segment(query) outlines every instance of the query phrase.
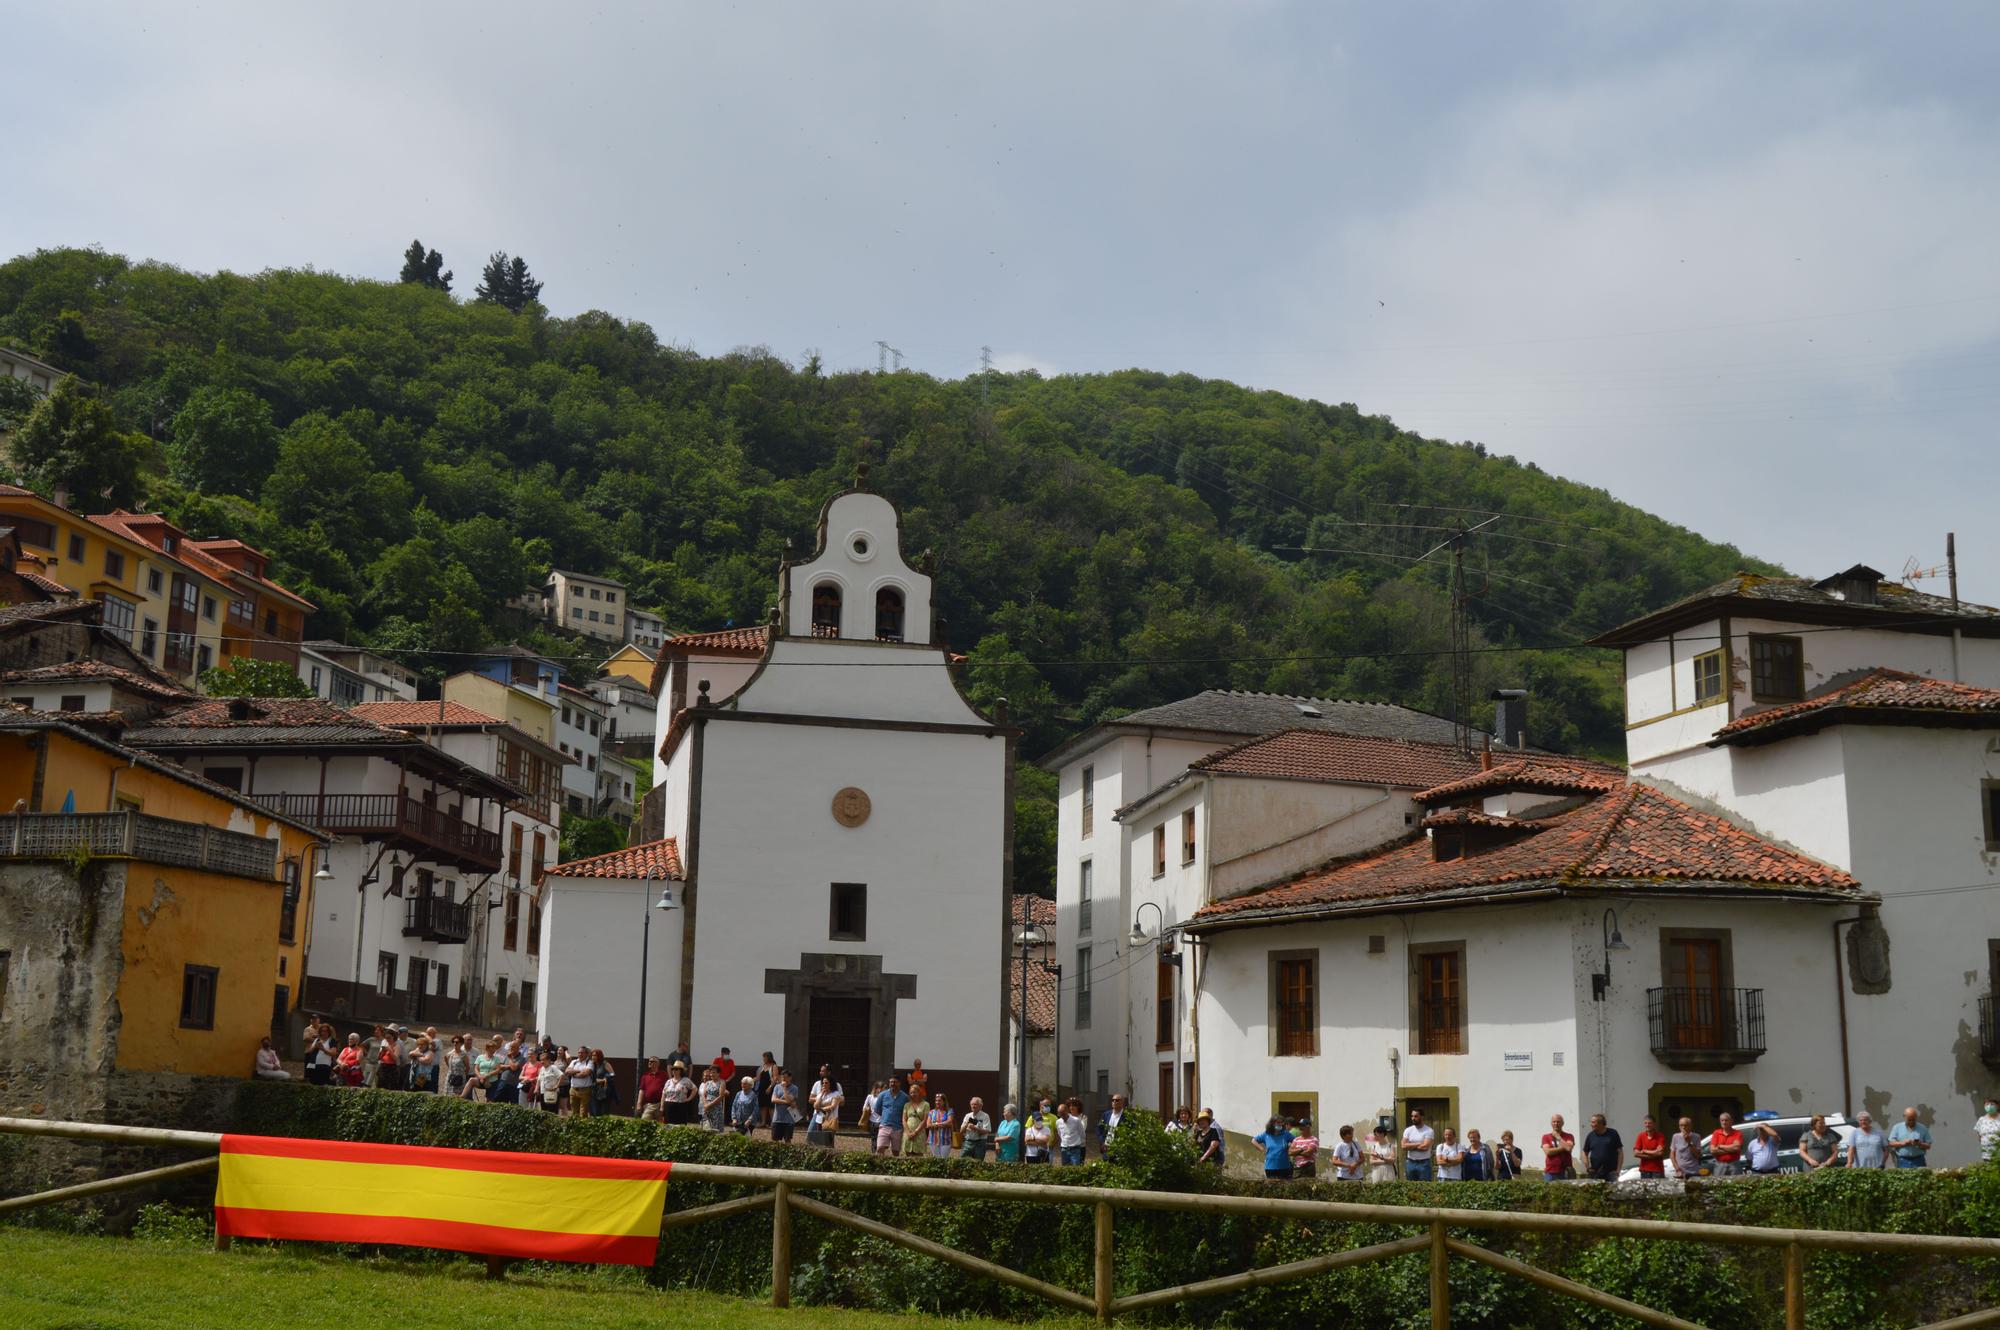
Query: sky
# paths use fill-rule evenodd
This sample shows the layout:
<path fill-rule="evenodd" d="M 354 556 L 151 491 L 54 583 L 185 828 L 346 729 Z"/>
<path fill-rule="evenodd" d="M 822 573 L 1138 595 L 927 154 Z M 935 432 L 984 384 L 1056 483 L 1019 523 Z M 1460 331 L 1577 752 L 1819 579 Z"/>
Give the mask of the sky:
<path fill-rule="evenodd" d="M 947 378 L 977 372 L 983 345 L 1002 369 L 1183 371 L 1360 407 L 1431 437 L 1483 443 L 1804 573 L 1936 566 L 1956 530 L 1965 596 L 1999 602 L 2000 221 L 2000 10 L 1989 3 L 1426 3 L 869 3 L 541 4 L 24 4 L 0 0 L 9 53 L 0 106 L 11 139 L 0 183 L 0 255 L 81 243 L 203 271 L 301 267 L 391 279 L 412 236 L 442 250 L 467 294 L 490 250 L 526 256 L 557 315 L 603 308 L 704 353 L 760 344 L 795 362 L 816 349 L 832 368 L 874 367 L 884 340 L 913 368 Z"/>

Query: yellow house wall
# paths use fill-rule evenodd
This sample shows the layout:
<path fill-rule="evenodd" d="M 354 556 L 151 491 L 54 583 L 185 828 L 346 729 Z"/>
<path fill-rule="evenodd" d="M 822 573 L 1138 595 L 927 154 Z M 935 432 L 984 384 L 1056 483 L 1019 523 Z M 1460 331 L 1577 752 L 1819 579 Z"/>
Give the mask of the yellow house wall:
<path fill-rule="evenodd" d="M 469 672 L 450 677 L 445 682 L 443 691 L 446 698 L 510 723 L 545 744 L 554 745 L 553 722 L 554 706 L 502 682 Z"/>
<path fill-rule="evenodd" d="M 117 586 L 122 596 L 136 604 L 135 640 L 145 618 L 150 617 L 164 628 L 171 577 L 163 577 L 162 592 L 156 596 L 145 591 L 145 568 L 149 565 L 170 573 L 177 563 L 145 543 L 120 536 L 44 499 L 0 495 L 0 513 L 15 513 L 49 522 L 55 530 L 56 545 L 48 551 L 50 576 L 83 594 L 89 594 L 92 585 L 101 582 Z M 125 555 L 124 575 L 113 579 L 104 573 L 104 552 L 108 547 Z M 86 541 L 85 558 L 80 565 L 68 559 L 69 536 L 82 535 Z M 157 644 L 153 660 L 158 664 L 159 650 Z"/>
<path fill-rule="evenodd" d="M 645 659 L 639 651 L 628 645 L 607 659 L 603 667 L 605 673 L 619 675 L 630 679 L 643 688 L 649 688 L 654 662 Z"/>
<path fill-rule="evenodd" d="M 123 1070 L 249 1076 L 260 1039 L 270 1031 L 277 966 L 280 884 L 134 861 L 128 863 L 123 920 L 123 970 L 118 991 L 120 1022 L 116 1065 Z M 180 1014 L 184 969 L 189 964 L 217 967 L 214 1029 L 182 1029 Z"/>

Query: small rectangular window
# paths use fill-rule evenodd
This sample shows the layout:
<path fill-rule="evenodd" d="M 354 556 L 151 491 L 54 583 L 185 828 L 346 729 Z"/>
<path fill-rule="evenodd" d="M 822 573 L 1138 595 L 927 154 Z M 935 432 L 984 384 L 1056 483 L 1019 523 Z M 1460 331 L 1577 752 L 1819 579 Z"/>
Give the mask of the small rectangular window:
<path fill-rule="evenodd" d="M 584 612 L 581 608 L 573 607 L 571 611 L 572 617 L 579 620 L 583 618 Z"/>
<path fill-rule="evenodd" d="M 1081 795 L 1082 801 L 1081 824 L 1081 837 L 1091 837 L 1094 829 L 1094 766 L 1085 766 L 1081 774 Z"/>
<path fill-rule="evenodd" d="M 532 956 L 539 956 L 542 930 L 542 906 L 531 901 L 529 906 L 527 936 L 527 953 Z"/>
<path fill-rule="evenodd" d="M 1195 810 L 1184 810 L 1181 819 L 1181 861 L 1184 866 L 1194 863 L 1196 853 Z"/>
<path fill-rule="evenodd" d="M 1166 863 L 1166 825 L 1162 823 L 1154 827 L 1152 835 L 1152 876 L 1157 877 L 1164 875 Z"/>
<path fill-rule="evenodd" d="M 85 559 L 87 550 L 85 537 L 75 534 L 69 534 L 67 542 L 68 557 L 72 562 L 82 563 Z"/>
<path fill-rule="evenodd" d="M 1078 930 L 1081 935 L 1089 935 L 1092 931 L 1093 917 L 1093 880 L 1094 876 L 1093 861 L 1084 859 L 1079 865 L 1079 893 Z"/>
<path fill-rule="evenodd" d="M 509 979 L 505 976 L 500 976 L 496 983 L 496 1004 L 503 1009 L 507 1006 L 509 993 Z"/>
<path fill-rule="evenodd" d="M 1702 706 L 1722 699 L 1724 693 L 1725 659 L 1726 654 L 1721 648 L 1696 656 L 1693 661 L 1694 684 L 1693 701 L 1694 706 Z"/>
<path fill-rule="evenodd" d="M 1804 695 L 1802 640 L 1797 636 L 1750 635 L 1752 698 L 1760 702 L 1783 702 L 1801 700 Z"/>
<path fill-rule="evenodd" d="M 212 597 L 203 596 L 202 601 L 201 618 L 213 622 L 217 615 L 217 601 Z"/>
<path fill-rule="evenodd" d="M 516 950 L 519 930 L 521 892 L 514 890 L 506 890 L 505 913 L 503 935 L 503 947 L 507 950 Z"/>
<path fill-rule="evenodd" d="M 589 592 L 590 600 L 601 600 L 601 591 L 597 588 L 591 588 Z M 593 614 L 593 618 L 596 616 Z"/>
<path fill-rule="evenodd" d="M 209 1030 L 214 1029 L 217 984 L 219 971 L 216 967 L 187 964 L 184 968 L 180 1018 L 179 1024 L 183 1028 Z"/>
<path fill-rule="evenodd" d="M 86 695 L 61 695 L 59 703 L 59 710 L 67 712 L 83 712 L 86 708 Z"/>
<path fill-rule="evenodd" d="M 1156 1052 L 1172 1049 L 1174 1042 L 1176 1009 L 1176 981 L 1180 970 L 1170 962 L 1163 959 L 1156 961 Z M 1169 1080 L 1163 1102 L 1171 1097 L 1171 1084 Z"/>
<path fill-rule="evenodd" d="M 378 969 L 377 984 L 378 994 L 386 995 L 393 994 L 396 989 L 398 965 L 398 957 L 396 953 L 384 951 L 378 953 Z"/>
<path fill-rule="evenodd" d="M 1465 1052 L 1463 975 L 1464 957 L 1462 946 L 1453 946 L 1447 949 L 1421 951 L 1414 956 L 1416 996 L 1416 1051 L 1421 1054 L 1461 1054 Z"/>
<path fill-rule="evenodd" d="M 616 592 L 606 590 L 605 599 L 606 603 L 616 603 Z"/>
<path fill-rule="evenodd" d="M 849 941 L 866 941 L 866 918 L 867 886 L 859 883 L 832 883 L 831 888 L 830 921 L 829 934 L 830 940 Z"/>
<path fill-rule="evenodd" d="M 1280 952 L 1271 957 L 1272 1013 L 1272 1054 L 1276 1056 L 1313 1056 L 1317 1054 L 1317 955 Z"/>
<path fill-rule="evenodd" d="M 146 574 L 146 585 L 149 594 L 158 595 L 162 593 L 164 584 L 162 570 L 155 568 L 148 568 Z"/>
<path fill-rule="evenodd" d="M 436 995 L 441 997 L 448 995 L 449 965 L 444 963 L 438 963 L 435 968 L 436 978 Z"/>
<path fill-rule="evenodd" d="M 196 646 L 196 669 L 197 673 L 204 672 L 211 668 L 213 661 L 212 648 L 205 644 Z"/>
<path fill-rule="evenodd" d="M 1075 955 L 1074 1005 L 1075 1009 L 1074 1024 L 1078 1030 L 1089 1028 L 1091 1021 L 1091 966 L 1092 948 L 1086 945 L 1077 947 Z"/>
<path fill-rule="evenodd" d="M 140 654 L 148 658 L 156 656 L 158 641 L 158 623 L 154 619 L 148 618 L 143 621 L 141 637 Z"/>
<path fill-rule="evenodd" d="M 107 548 L 104 559 L 104 570 L 108 578 L 116 580 L 122 580 L 125 569 L 125 556 L 120 552 Z"/>
<path fill-rule="evenodd" d="M 1982 801 L 1986 847 L 1988 851 L 2000 851 L 2000 780 L 1987 780 L 1982 783 Z"/>
<path fill-rule="evenodd" d="M 533 1013 L 535 1009 L 537 984 L 533 981 L 523 981 L 520 987 L 520 1004 L 524 1012 Z"/>

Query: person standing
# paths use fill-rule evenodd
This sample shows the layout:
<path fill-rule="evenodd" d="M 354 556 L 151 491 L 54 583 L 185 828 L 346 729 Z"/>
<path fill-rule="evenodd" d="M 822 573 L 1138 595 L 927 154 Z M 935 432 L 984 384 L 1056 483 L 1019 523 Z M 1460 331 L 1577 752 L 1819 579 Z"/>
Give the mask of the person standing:
<path fill-rule="evenodd" d="M 868 1094 L 864 1098 L 860 1106 L 859 1123 L 871 1137 L 879 1131 L 880 1124 L 879 1103 L 885 1087 L 884 1082 L 878 1081 L 873 1083 Z"/>
<path fill-rule="evenodd" d="M 1888 1138 L 1894 1160 L 1894 1167 L 1901 1169 L 1919 1169 L 1928 1167 L 1927 1154 L 1932 1144 L 1932 1138 L 1928 1128 L 1918 1121 L 1918 1112 L 1913 1106 L 1903 1109 L 1903 1121 L 1891 1129 Z"/>
<path fill-rule="evenodd" d="M 1811 1118 L 1807 1131 L 1802 1134 L 1799 1141 L 1799 1154 L 1804 1172 L 1814 1173 L 1834 1165 L 1840 1153 L 1839 1135 L 1828 1128 L 1823 1115 L 1815 1114 Z"/>
<path fill-rule="evenodd" d="M 713 1064 L 719 1081 L 727 1091 L 733 1093 L 736 1082 L 737 1067 L 729 1048 L 723 1046 Z"/>
<path fill-rule="evenodd" d="M 560 1116 L 567 1114 L 569 1107 L 563 1085 L 567 1078 L 566 1061 L 558 1051 L 548 1054 L 540 1064 L 533 1087 L 541 1110 Z M 524 1075 L 524 1086 L 528 1085 Z"/>
<path fill-rule="evenodd" d="M 1621 1134 L 1609 1126 L 1605 1116 L 1600 1113 L 1590 1116 L 1590 1129 L 1582 1142 L 1590 1179 L 1614 1183 L 1622 1170 L 1624 1158 L 1624 1145 Z"/>
<path fill-rule="evenodd" d="M 910 1097 L 902 1091 L 900 1080 L 892 1075 L 881 1093 L 874 1096 L 872 1120 L 876 1123 L 873 1146 L 875 1155 L 893 1156 L 900 1150 L 903 1139 L 903 1115 Z"/>
<path fill-rule="evenodd" d="M 1183 1105 L 1177 1109 L 1172 1120 L 1165 1124 L 1164 1132 L 1182 1138 L 1184 1143 L 1191 1145 L 1194 1132 L 1194 1113 L 1190 1106 Z"/>
<path fill-rule="evenodd" d="M 1343 1124 L 1339 1130 L 1339 1140 L 1329 1153 L 1334 1169 L 1335 1181 L 1360 1181 L 1363 1175 L 1364 1160 L 1361 1149 L 1354 1139 L 1353 1125 Z"/>
<path fill-rule="evenodd" d="M 363 1040 L 358 1032 L 348 1034 L 347 1042 L 337 1055 L 336 1062 L 340 1083 L 351 1088 L 362 1087 L 366 1074 Z"/>
<path fill-rule="evenodd" d="M 1045 1164 L 1049 1162 L 1052 1136 L 1049 1124 L 1039 1113 L 1032 1113 L 1024 1121 L 1022 1131 L 1024 1162 L 1031 1164 Z"/>
<path fill-rule="evenodd" d="M 743 1075 L 739 1081 L 739 1087 L 732 1100 L 730 1110 L 731 1125 L 737 1134 L 744 1137 L 749 1137 L 760 1119 L 760 1108 L 756 1087 L 757 1081 L 755 1075 Z"/>
<path fill-rule="evenodd" d="M 649 1057 L 646 1062 L 646 1069 L 639 1079 L 636 1106 L 638 1116 L 644 1120 L 659 1122 L 662 1115 L 662 1099 L 667 1078 L 657 1057 Z"/>
<path fill-rule="evenodd" d="M 1442 1181 L 1462 1181 L 1463 1148 L 1458 1142 L 1454 1128 L 1448 1125 L 1443 1128 L 1433 1155 L 1435 1179 Z"/>
<path fill-rule="evenodd" d="M 1984 1103 L 1982 1116 L 1976 1120 L 1974 1129 L 1978 1139 L 1980 1156 L 1984 1160 L 1993 1158 L 1996 1146 L 2000 1146 L 2000 1103 L 1989 1095 Z"/>
<path fill-rule="evenodd" d="M 564 1069 L 570 1084 L 570 1113 L 573 1118 L 591 1117 L 593 1105 L 593 1090 L 595 1083 L 595 1066 L 589 1049 L 580 1047 Z"/>
<path fill-rule="evenodd" d="M 911 1093 L 902 1111 L 902 1153 L 907 1156 L 921 1156 L 926 1153 L 926 1131 L 931 1105 L 928 1099 Z"/>
<path fill-rule="evenodd" d="M 1497 1181 L 1515 1181 L 1520 1179 L 1524 1157 L 1522 1149 L 1516 1144 L 1511 1130 L 1503 1130 L 1493 1152 L 1494 1169 L 1492 1176 Z"/>
<path fill-rule="evenodd" d="M 1854 1132 L 1848 1137 L 1847 1168 L 1883 1169 L 1888 1166 L 1888 1143 L 1886 1138 L 1876 1127 L 1869 1112 L 1864 1111 L 1858 1115 Z"/>
<path fill-rule="evenodd" d="M 808 1142 L 828 1149 L 834 1148 L 839 1114 L 844 1102 L 844 1091 L 839 1082 L 823 1072 L 820 1091 L 814 1096 L 812 1117 L 809 1125 Z"/>
<path fill-rule="evenodd" d="M 955 1114 L 951 1108 L 948 1095 L 940 1091 L 926 1116 L 926 1139 L 930 1155 L 935 1158 L 948 1158 L 951 1152 Z"/>
<path fill-rule="evenodd" d="M 1371 1135 L 1367 1148 L 1368 1170 L 1367 1180 L 1371 1182 L 1389 1182 L 1394 1180 L 1396 1169 L 1396 1148 L 1389 1136 L 1387 1127 L 1378 1122 Z"/>
<path fill-rule="evenodd" d="M 1296 1125 L 1296 1134 L 1289 1148 L 1295 1178 L 1302 1180 L 1315 1180 L 1320 1143 L 1307 1116 L 1300 1118 Z"/>
<path fill-rule="evenodd" d="M 1081 1165 L 1084 1161 L 1086 1127 L 1080 1100 L 1073 1098 L 1062 1104 L 1059 1111 L 1056 1132 L 1062 1165 Z"/>
<path fill-rule="evenodd" d="M 671 1065 L 662 1096 L 665 1120 L 668 1125 L 692 1125 L 696 1120 L 697 1087 L 689 1072 L 688 1064 L 676 1060 Z"/>
<path fill-rule="evenodd" d="M 1020 1119 L 1015 1105 L 1009 1104 L 1003 1107 L 1002 1118 L 998 1126 L 995 1139 L 997 1161 L 1003 1163 L 1021 1163 L 1023 1142 L 1023 1124 Z"/>
<path fill-rule="evenodd" d="M 1720 1177 L 1739 1176 L 1742 1172 L 1743 1135 L 1735 1126 L 1733 1116 L 1726 1111 L 1718 1114 L 1718 1129 L 1709 1137 L 1709 1148 L 1713 1161 L 1713 1176 Z"/>
<path fill-rule="evenodd" d="M 928 1102 L 928 1080 L 921 1059 L 913 1059 L 911 1072 L 906 1082 L 908 1092 L 912 1099 L 920 1099 Z"/>
<path fill-rule="evenodd" d="M 1467 1130 L 1462 1152 L 1461 1173 L 1464 1181 L 1485 1181 L 1492 1177 L 1491 1153 L 1482 1141 L 1480 1132 L 1476 1128 Z"/>
<path fill-rule="evenodd" d="M 780 1068 L 777 1072 L 772 1090 L 771 1121 L 771 1138 L 773 1142 L 788 1143 L 792 1140 L 798 1118 L 798 1092 L 789 1073 Z"/>
<path fill-rule="evenodd" d="M 1274 1116 L 1269 1119 L 1263 1132 L 1252 1138 L 1254 1143 L 1264 1150 L 1264 1174 L 1267 1181 L 1284 1181 L 1293 1179 L 1295 1171 L 1289 1151 L 1295 1136 L 1288 1128 L 1284 1118 Z"/>
<path fill-rule="evenodd" d="M 986 1158 L 994 1139 L 993 1127 L 990 1116 L 984 1111 L 982 1098 L 975 1097 L 970 1100 L 967 1112 L 961 1121 L 962 1156 L 982 1161 Z"/>
<path fill-rule="evenodd" d="M 767 1050 L 762 1055 L 761 1063 L 756 1078 L 756 1090 L 759 1101 L 759 1111 L 762 1124 L 768 1128 L 772 1120 L 772 1090 L 775 1085 L 778 1068 L 773 1053 Z"/>
<path fill-rule="evenodd" d="M 1656 1119 L 1649 1115 L 1642 1119 L 1642 1126 L 1633 1144 L 1633 1152 L 1642 1181 L 1658 1181 L 1664 1179 L 1665 1160 L 1668 1153 L 1668 1140 L 1658 1129 Z"/>
<path fill-rule="evenodd" d="M 308 1083 L 319 1086 L 326 1086 L 330 1084 L 337 1054 L 331 1024 L 315 1023 L 306 1031 L 305 1076 Z"/>
<path fill-rule="evenodd" d="M 1574 1159 L 1575 1136 L 1564 1129 L 1565 1121 L 1561 1113 L 1551 1116 L 1549 1131 L 1540 1139 L 1544 1158 L 1543 1169 L 1544 1179 L 1548 1181 L 1568 1179 L 1575 1176 Z"/>
<path fill-rule="evenodd" d="M 1703 1152 L 1702 1141 L 1694 1129 L 1692 1119 L 1684 1116 L 1678 1120 L 1676 1133 L 1669 1140 L 1669 1155 L 1677 1177 L 1684 1181 L 1701 1176 Z"/>
<path fill-rule="evenodd" d="M 1195 1142 L 1199 1163 L 1211 1164 L 1219 1170 L 1224 1167 L 1226 1146 L 1223 1134 L 1215 1120 L 1212 1110 L 1205 1108 L 1196 1119 Z"/>
<path fill-rule="evenodd" d="M 453 1035 L 451 1048 L 446 1058 L 445 1071 L 445 1093 L 453 1097 L 467 1097 L 471 1078 L 471 1060 L 467 1041 L 463 1035 Z"/>
<path fill-rule="evenodd" d="M 1767 1122 L 1760 1121 L 1755 1124 L 1747 1138 L 1746 1147 L 1750 1173 L 1757 1175 L 1775 1175 L 1780 1171 L 1778 1157 L 1781 1140 L 1778 1130 Z"/>
<path fill-rule="evenodd" d="M 1425 1123 L 1422 1110 L 1412 1108 L 1409 1114 L 1409 1124 L 1402 1133 L 1403 1169 L 1405 1179 L 1411 1181 L 1429 1181 L 1432 1176 L 1432 1155 L 1436 1137 L 1435 1131 Z"/>
<path fill-rule="evenodd" d="M 1095 1131 L 1100 1153 L 1107 1149 L 1125 1113 L 1127 1101 L 1122 1094 L 1112 1094 L 1110 1101 L 1110 1107 L 1101 1114 Z"/>

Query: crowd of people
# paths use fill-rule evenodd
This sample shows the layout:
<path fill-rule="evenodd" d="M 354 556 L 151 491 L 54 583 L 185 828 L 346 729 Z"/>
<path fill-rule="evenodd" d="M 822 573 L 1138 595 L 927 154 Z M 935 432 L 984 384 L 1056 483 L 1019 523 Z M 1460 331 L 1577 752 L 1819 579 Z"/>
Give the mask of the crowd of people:
<path fill-rule="evenodd" d="M 1705 1137 L 1690 1117 L 1679 1118 L 1670 1134 L 1647 1115 L 1629 1145 L 1603 1114 L 1592 1115 L 1581 1142 L 1558 1113 L 1538 1140 L 1540 1158 L 1532 1167 L 1510 1129 L 1489 1142 L 1478 1129 L 1434 1128 L 1415 1107 L 1397 1138 L 1383 1118 L 1364 1139 L 1345 1123 L 1329 1143 L 1306 1117 L 1273 1116 L 1251 1142 L 1263 1152 L 1264 1175 L 1274 1181 L 1328 1177 L 1341 1181 L 1502 1181 L 1524 1178 L 1618 1180 L 1632 1164 L 1640 1178 L 1764 1175 L 1781 1172 L 1780 1151 L 1796 1148 L 1800 1168 L 1926 1168 L 1933 1140 L 1914 1107 L 1884 1132 L 1864 1110 L 1844 1135 L 1816 1115 L 1790 1148 L 1770 1121 L 1723 1112 Z M 849 1112 L 850 1092 L 825 1064 L 805 1087 L 767 1051 L 754 1070 L 740 1069 L 726 1046 L 711 1062 L 697 1065 L 684 1040 L 672 1056 L 647 1058 L 629 1113 L 646 1120 L 793 1141 L 829 1148 L 847 1121 L 878 1156 L 961 1157 L 1023 1163 L 1082 1164 L 1093 1141 L 1101 1152 L 1115 1136 L 1128 1108 L 1120 1094 L 1091 1122 L 1080 1099 L 1041 1095 L 1025 1109 L 1005 1103 L 996 1118 L 976 1095 L 960 1111 L 915 1059 L 909 1072 L 872 1083 Z M 341 1038 L 330 1022 L 313 1019 L 305 1030 L 304 1077 L 312 1084 L 438 1093 L 580 1117 L 624 1112 L 615 1068 L 600 1049 L 532 1039 L 519 1027 L 509 1036 L 442 1035 L 434 1026 L 418 1032 L 390 1022 Z M 1226 1163 L 1227 1140 L 1212 1110 L 1181 1107 L 1163 1125 L 1198 1161 L 1220 1168 Z M 1989 1101 L 1976 1125 L 1982 1157 L 2000 1147 L 2000 1103 Z M 255 1055 L 257 1078 L 289 1079 L 268 1038 Z"/>

